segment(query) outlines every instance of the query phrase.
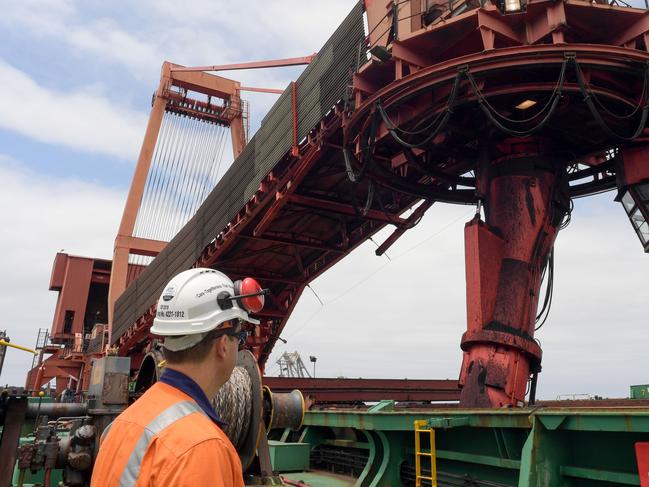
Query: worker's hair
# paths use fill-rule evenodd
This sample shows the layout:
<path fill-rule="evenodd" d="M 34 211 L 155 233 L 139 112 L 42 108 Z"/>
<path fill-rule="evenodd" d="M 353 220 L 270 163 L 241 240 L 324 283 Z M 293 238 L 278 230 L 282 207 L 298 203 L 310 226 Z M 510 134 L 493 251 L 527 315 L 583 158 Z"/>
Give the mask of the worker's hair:
<path fill-rule="evenodd" d="M 183 350 L 175 351 L 171 351 L 163 347 L 164 357 L 168 364 L 195 363 L 203 361 L 207 356 L 213 341 L 223 335 L 226 330 L 222 328 L 216 328 L 218 329 L 211 330 L 202 340 L 192 347 Z"/>

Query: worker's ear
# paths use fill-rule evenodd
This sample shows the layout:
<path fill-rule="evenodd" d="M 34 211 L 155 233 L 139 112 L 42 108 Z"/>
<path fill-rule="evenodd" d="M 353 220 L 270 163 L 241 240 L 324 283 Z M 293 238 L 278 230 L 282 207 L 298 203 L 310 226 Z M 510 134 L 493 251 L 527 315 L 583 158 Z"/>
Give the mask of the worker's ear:
<path fill-rule="evenodd" d="M 226 335 L 222 335 L 213 340 L 213 347 L 215 348 L 215 352 L 219 358 L 226 358 L 228 347 L 227 349 L 228 342 L 227 344 L 228 336 Z"/>

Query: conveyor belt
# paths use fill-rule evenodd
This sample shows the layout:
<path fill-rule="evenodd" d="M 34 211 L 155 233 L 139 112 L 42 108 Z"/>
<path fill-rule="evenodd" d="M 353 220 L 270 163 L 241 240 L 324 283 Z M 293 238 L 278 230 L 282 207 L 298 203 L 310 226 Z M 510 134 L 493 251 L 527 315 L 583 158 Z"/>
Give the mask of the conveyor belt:
<path fill-rule="evenodd" d="M 178 233 L 166 247 L 127 289 L 116 302 L 113 321 L 112 344 L 116 343 L 129 327 L 148 311 L 159 295 L 164 285 L 173 275 L 192 266 L 205 249 L 239 212 L 256 192 L 261 182 L 290 149 L 293 141 L 291 87 L 288 87 L 263 120 L 261 127 L 192 218 Z M 360 1 L 321 49 L 317 57 L 305 70 L 296 82 L 298 115 L 297 132 L 298 141 L 304 139 L 307 135 L 343 96 L 352 71 L 356 66 L 359 47 L 364 40 L 363 9 Z"/>

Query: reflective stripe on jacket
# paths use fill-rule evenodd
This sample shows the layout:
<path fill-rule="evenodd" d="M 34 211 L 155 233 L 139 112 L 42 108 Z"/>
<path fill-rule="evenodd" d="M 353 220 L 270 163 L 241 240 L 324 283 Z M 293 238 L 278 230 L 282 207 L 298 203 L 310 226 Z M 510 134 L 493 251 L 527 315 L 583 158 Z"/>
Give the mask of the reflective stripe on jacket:
<path fill-rule="evenodd" d="M 119 415 L 102 436 L 99 452 L 93 471 L 91 487 L 170 486 L 222 485 L 228 487 L 243 487 L 242 467 L 235 449 L 225 434 L 202 410 L 190 396 L 170 385 L 158 381 L 141 398 Z"/>

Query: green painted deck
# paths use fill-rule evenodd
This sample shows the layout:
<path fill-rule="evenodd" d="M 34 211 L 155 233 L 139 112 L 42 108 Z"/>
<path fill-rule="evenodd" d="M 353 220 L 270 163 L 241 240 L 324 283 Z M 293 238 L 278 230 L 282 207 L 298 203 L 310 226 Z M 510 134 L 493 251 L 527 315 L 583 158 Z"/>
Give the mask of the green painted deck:
<path fill-rule="evenodd" d="M 287 476 L 293 480 L 302 480 L 313 487 L 336 485 L 368 485 L 385 486 L 414 485 L 415 475 L 414 420 L 424 420 L 428 428 L 435 429 L 435 456 L 439 482 L 444 485 L 462 485 L 466 481 L 473 484 L 503 487 L 530 487 L 540 485 L 563 487 L 608 487 L 640 484 L 634 444 L 649 442 L 649 407 L 623 407 L 488 409 L 452 409 L 408 410 L 398 409 L 388 400 L 366 410 L 345 409 L 306 412 L 303 430 L 285 440 L 306 443 L 311 446 L 311 468 L 319 471 Z M 335 472 L 348 475 L 322 476 L 321 472 Z M 424 475 L 432 467 L 423 465 Z M 422 445 L 422 450 L 429 451 L 430 446 Z M 343 483 L 332 483 L 333 478 Z"/>
<path fill-rule="evenodd" d="M 312 487 L 350 487 L 355 485 L 357 479 L 345 476 L 322 471 L 311 471 L 307 472 L 298 472 L 282 474 L 283 477 L 294 481 L 301 481 Z"/>

